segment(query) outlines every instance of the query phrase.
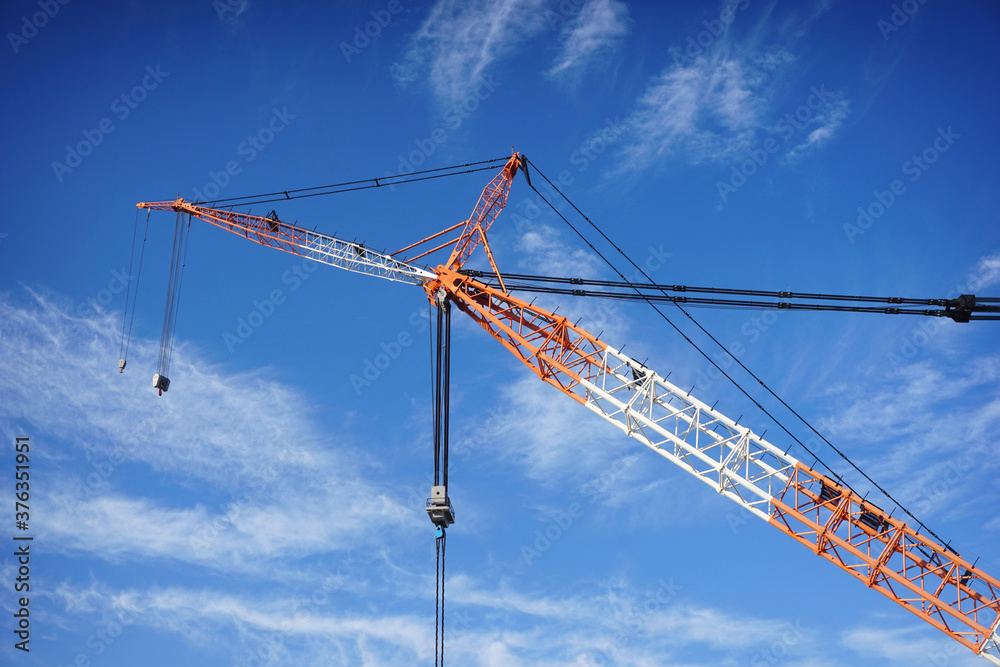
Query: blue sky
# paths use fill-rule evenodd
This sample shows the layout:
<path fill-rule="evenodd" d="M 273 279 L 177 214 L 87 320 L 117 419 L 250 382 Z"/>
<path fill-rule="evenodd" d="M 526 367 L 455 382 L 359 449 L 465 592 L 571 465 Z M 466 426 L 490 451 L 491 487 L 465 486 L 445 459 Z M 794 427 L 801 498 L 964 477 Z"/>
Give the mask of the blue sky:
<path fill-rule="evenodd" d="M 192 229 L 169 393 L 159 398 L 150 385 L 159 341 L 173 217 L 152 214 L 127 370 L 116 373 L 136 201 L 239 196 L 451 165 L 523 152 L 550 177 L 568 171 L 566 193 L 656 280 L 663 283 L 923 297 L 1000 294 L 997 92 L 1000 10 L 990 2 L 627 3 L 614 0 L 401 1 L 266 4 L 260 2 L 94 3 L 4 3 L 4 217 L 0 224 L 0 421 L 5 442 L 26 434 L 33 444 L 31 653 L 16 652 L 8 630 L 0 654 L 13 665 L 429 665 L 433 656 L 433 529 L 422 509 L 432 471 L 427 302 L 417 288 L 312 265 L 196 223 Z M 715 494 L 537 379 L 489 336 L 458 316 L 454 328 L 451 495 L 458 515 L 448 550 L 448 663 L 475 665 L 976 665 L 981 661 L 929 626 Z M 1000 573 L 999 356 L 994 325 L 872 315 L 692 310 L 695 317 L 848 455 L 963 554 Z M 392 250 L 467 218 L 491 172 L 280 204 L 281 218 Z M 783 446 L 791 442 L 646 306 L 541 298 L 702 398 Z M 556 216 L 542 212 L 520 176 L 490 240 L 506 271 L 615 278 Z M 13 613 L 14 562 L 8 556 L 0 571 L 4 614 Z M 13 448 L 5 444 L 0 493 L 12 495 Z M 354 381 L 384 352 L 394 357 L 367 386 Z"/>

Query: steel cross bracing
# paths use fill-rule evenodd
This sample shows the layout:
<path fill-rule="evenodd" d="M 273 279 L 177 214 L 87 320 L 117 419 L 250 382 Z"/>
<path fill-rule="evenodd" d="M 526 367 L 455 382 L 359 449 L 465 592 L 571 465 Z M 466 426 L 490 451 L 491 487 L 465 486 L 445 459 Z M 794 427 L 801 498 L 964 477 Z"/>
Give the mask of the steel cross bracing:
<path fill-rule="evenodd" d="M 996 632 L 1000 618 L 1000 582 L 950 550 L 917 534 L 914 530 L 842 486 L 677 387 L 648 368 L 563 318 L 440 265 L 438 279 L 457 305 L 546 382 L 554 386 L 756 516 L 774 526 L 995 664 L 1000 665 L 1000 641 Z"/>
<path fill-rule="evenodd" d="M 374 251 L 361 244 L 306 230 L 270 217 L 262 217 L 231 211 L 201 207 L 179 199 L 174 201 L 139 203 L 136 207 L 158 210 L 172 210 L 186 213 L 262 245 L 280 250 L 322 263 L 350 271 L 379 277 L 394 281 L 418 285 L 436 277 L 433 273 L 385 254 Z"/>
<path fill-rule="evenodd" d="M 500 171 L 484 189 L 447 263 L 450 268 L 457 269 L 461 268 L 480 242 L 485 240 L 485 235 L 500 212 L 505 206 L 510 187 L 518 168 L 522 163 L 522 155 L 514 154 Z M 500 280 L 500 276 L 488 246 L 484 243 L 492 265 Z"/>

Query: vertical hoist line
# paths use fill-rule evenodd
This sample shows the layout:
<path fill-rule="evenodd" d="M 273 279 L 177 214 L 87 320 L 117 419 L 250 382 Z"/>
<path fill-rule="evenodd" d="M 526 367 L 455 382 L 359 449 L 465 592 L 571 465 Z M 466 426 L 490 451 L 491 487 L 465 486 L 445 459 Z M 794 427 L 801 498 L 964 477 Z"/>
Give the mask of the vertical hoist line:
<path fill-rule="evenodd" d="M 189 245 L 191 217 L 189 214 L 186 225 L 182 213 L 178 210 L 172 251 L 170 273 L 168 282 L 158 363 L 158 371 L 154 378 L 154 387 L 158 389 L 161 395 L 169 386 L 168 374 L 172 356 L 173 340 L 175 334 L 184 272 Z"/>
<path fill-rule="evenodd" d="M 440 543 L 440 538 L 436 536 L 435 541 L 436 560 L 435 571 L 435 629 L 434 633 L 435 651 L 434 667 L 438 667 L 439 663 L 440 650 L 439 645 L 439 610 L 440 598 L 439 594 L 440 586 L 440 564 L 441 560 Z"/>
<path fill-rule="evenodd" d="M 440 482 L 440 469 L 442 434 L 441 429 L 442 407 L 442 311 L 440 305 L 437 310 L 436 329 L 435 374 L 434 419 L 434 486 L 438 486 Z"/>
<path fill-rule="evenodd" d="M 136 213 L 131 244 L 129 269 L 128 270 L 127 289 L 125 303 L 125 307 L 123 311 L 123 318 L 122 331 L 120 345 L 120 352 L 119 373 L 123 372 L 125 365 L 125 356 L 124 352 L 125 346 L 125 336 L 130 295 L 131 285 L 131 279 L 134 257 L 135 242 L 137 234 L 138 218 L 139 209 L 136 209 Z"/>
<path fill-rule="evenodd" d="M 175 334 L 180 301 L 182 293 L 182 287 L 184 274 L 186 266 L 186 258 L 190 240 L 191 215 L 189 214 L 185 232 L 183 236 L 183 250 L 181 264 L 177 281 L 174 309 L 167 353 L 165 372 L 169 374 L 169 369 L 172 357 L 173 343 Z"/>
<path fill-rule="evenodd" d="M 169 342 L 169 332 L 171 328 L 171 317 L 173 312 L 174 290 L 179 254 L 180 242 L 183 231 L 182 215 L 179 211 L 176 216 L 175 231 L 172 248 L 170 271 L 169 271 L 163 323 L 161 330 L 161 341 L 158 359 L 158 374 L 162 376 L 166 375 L 165 365 L 166 347 Z"/>
<path fill-rule="evenodd" d="M 450 401 L 450 335 L 451 315 L 450 302 L 445 300 L 443 306 L 445 322 L 444 345 L 443 392 L 443 409 L 442 438 L 443 445 L 442 464 L 442 483 L 446 490 L 448 486 L 449 464 L 449 411 Z"/>
<path fill-rule="evenodd" d="M 440 588 L 441 625 L 440 648 L 440 667 L 444 667 L 445 641 L 444 635 L 445 633 L 445 562 L 446 540 L 446 533 L 442 532 L 440 539 L 441 553 L 441 559 L 440 570 L 441 574 L 440 579 L 441 583 Z"/>
<path fill-rule="evenodd" d="M 450 359 L 450 305 L 447 297 L 440 293 L 432 298 L 438 312 L 435 321 L 436 329 L 432 334 L 432 346 L 434 437 L 434 483 L 427 507 L 428 514 L 435 527 L 435 667 L 444 665 L 445 591 L 445 547 L 447 526 L 454 522 L 454 515 L 447 492 L 449 451 Z"/>
<path fill-rule="evenodd" d="M 130 342 L 134 319 L 141 272 L 143 264 L 145 247 L 148 234 L 148 227 L 151 210 L 147 210 L 147 219 L 145 224 L 142 244 L 141 249 L 139 266 L 136 275 L 136 287 L 132 297 L 131 314 L 129 322 L 124 355 L 121 361 L 127 361 L 128 352 L 130 347 Z M 131 282 L 131 270 L 130 268 L 129 282 Z M 128 304 L 126 298 L 126 309 L 129 309 Z M 120 367 L 124 370 L 124 362 Z"/>

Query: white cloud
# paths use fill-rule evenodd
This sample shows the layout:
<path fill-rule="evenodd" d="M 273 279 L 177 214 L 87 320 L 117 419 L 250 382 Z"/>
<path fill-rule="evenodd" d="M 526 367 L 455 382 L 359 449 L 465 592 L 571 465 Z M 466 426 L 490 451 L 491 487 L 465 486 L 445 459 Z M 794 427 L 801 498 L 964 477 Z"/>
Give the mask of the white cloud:
<path fill-rule="evenodd" d="M 202 361 L 195 351 L 183 345 L 174 352 L 175 381 L 170 392 L 158 398 L 142 368 L 152 368 L 158 345 L 149 340 L 133 339 L 130 367 L 122 374 L 114 373 L 121 319 L 115 312 L 79 316 L 57 297 L 29 292 L 31 305 L 19 306 L 0 296 L 0 421 L 9 429 L 55 439 L 67 446 L 45 450 L 56 467 L 50 472 L 51 488 L 35 500 L 48 519 L 39 528 L 53 548 L 117 561 L 156 558 L 190 562 L 214 568 L 264 572 L 276 561 L 334 550 L 350 550 L 407 530 L 414 516 L 394 490 L 366 481 L 364 474 L 372 465 L 363 455 L 339 444 L 334 449 L 309 414 L 308 403 L 297 391 L 257 372 L 226 375 Z M 122 490 L 138 477 L 159 480 L 149 491 Z M 154 492 L 161 484 L 174 491 Z"/>
<path fill-rule="evenodd" d="M 996 251 L 988 255 L 983 256 L 977 263 L 976 268 L 970 273 L 968 283 L 968 289 L 976 291 L 1000 285 L 1000 251 Z"/>
<path fill-rule="evenodd" d="M 769 137 L 781 134 L 782 142 L 789 141 L 799 132 L 809 132 L 790 151 L 790 159 L 796 159 L 823 146 L 832 138 L 847 116 L 849 105 L 840 93 L 832 93 L 832 100 L 823 100 L 823 106 L 812 109 L 804 127 L 799 122 L 791 136 L 782 134 L 779 93 L 784 87 L 783 78 L 796 58 L 792 50 L 794 43 L 826 7 L 822 6 L 792 29 L 771 30 L 772 10 L 767 10 L 755 25 L 734 31 L 734 27 L 747 21 L 744 3 L 724 2 L 719 17 L 703 23 L 705 29 L 690 36 L 686 44 L 670 48 L 672 62 L 650 80 L 624 124 L 629 128 L 619 151 L 619 170 L 626 171 L 645 169 L 669 158 L 676 158 L 693 164 L 729 162 L 746 155 Z M 775 35 L 771 44 L 766 41 L 769 34 Z M 722 16 L 734 16 L 727 24 Z"/>
<path fill-rule="evenodd" d="M 790 163 L 810 152 L 820 148 L 830 140 L 849 114 L 849 104 L 843 99 L 839 97 L 820 109 L 809 122 L 808 127 L 813 127 L 803 141 L 791 149 L 785 157 Z"/>
<path fill-rule="evenodd" d="M 608 57 L 609 53 L 615 49 L 629 32 L 628 6 L 624 3 L 614 0 L 591 0 L 582 7 L 577 15 L 563 27 L 560 36 L 559 51 L 551 68 L 548 73 L 550 77 L 565 77 L 577 74 L 596 64 L 594 62 Z"/>
<path fill-rule="evenodd" d="M 745 152 L 755 145 L 759 128 L 765 122 L 768 103 L 764 90 L 771 73 L 792 57 L 786 53 L 776 60 L 752 62 L 748 59 L 724 55 L 720 52 L 710 57 L 700 56 L 688 65 L 672 65 L 654 79 L 636 102 L 635 108 L 625 122 L 629 132 L 621 152 L 626 168 L 635 169 L 644 168 L 667 156 L 679 154 L 693 163 L 723 161 Z"/>
<path fill-rule="evenodd" d="M 544 595 L 521 592 L 504 583 L 486 589 L 472 577 L 461 575 L 450 578 L 448 654 L 458 665 L 575 665 L 611 660 L 617 664 L 680 664 L 675 657 L 693 650 L 704 657 L 691 664 L 705 665 L 734 660 L 745 661 L 761 648 L 782 644 L 789 656 L 808 656 L 814 652 L 815 631 L 777 619 L 743 616 L 723 610 L 687 605 L 670 581 L 651 591 L 637 591 L 620 582 L 597 594 Z M 373 609 L 368 605 L 353 611 L 353 600 L 332 581 L 320 581 L 307 595 L 273 592 L 252 597 L 215 590 L 178 587 L 119 590 L 96 584 L 78 591 L 62 585 L 57 598 L 69 600 L 87 599 L 91 608 L 106 616 L 176 634 L 190 644 L 211 641 L 214 647 L 237 646 L 240 654 L 269 646 L 281 664 L 353 664 L 386 665 L 426 662 L 433 652 L 433 624 L 429 614 L 406 610 Z M 78 613 L 81 609 L 67 605 L 68 614 Z M 421 610 L 429 601 L 423 596 L 418 600 Z"/>
<path fill-rule="evenodd" d="M 840 641 L 844 647 L 863 656 L 874 656 L 882 660 L 914 665 L 930 664 L 974 667 L 985 664 L 983 660 L 954 641 L 934 635 L 928 635 L 922 627 L 902 629 L 870 628 L 866 627 L 845 632 Z"/>
<path fill-rule="evenodd" d="M 436 95 L 447 102 L 459 100 L 475 88 L 494 62 L 513 50 L 520 42 L 548 27 L 543 10 L 549 0 L 473 0 L 469 2 L 458 0 L 439 0 L 431 10 L 429 16 L 410 38 L 409 48 L 401 61 L 395 64 L 394 73 L 400 83 L 409 84 L 422 78 L 426 74 Z"/>

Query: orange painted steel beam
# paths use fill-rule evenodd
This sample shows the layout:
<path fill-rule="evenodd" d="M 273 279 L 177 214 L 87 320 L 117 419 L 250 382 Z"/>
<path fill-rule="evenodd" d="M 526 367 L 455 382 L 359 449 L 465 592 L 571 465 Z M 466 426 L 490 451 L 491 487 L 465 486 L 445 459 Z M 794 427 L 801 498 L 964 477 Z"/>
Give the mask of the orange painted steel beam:
<path fill-rule="evenodd" d="M 975 567 L 956 553 L 918 534 L 907 524 L 888 516 L 856 494 L 799 462 L 784 491 L 773 500 L 774 512 L 769 522 L 799 542 L 948 635 L 971 650 L 979 652 L 989 640 L 1000 618 L 1000 581 Z"/>
<path fill-rule="evenodd" d="M 444 266 L 439 266 L 436 270 L 441 285 L 452 298 L 457 307 L 470 316 L 497 340 L 529 367 L 544 381 L 555 386 L 579 402 L 586 403 L 584 393 L 578 389 L 581 379 L 594 380 L 600 375 L 601 359 L 607 345 L 585 330 L 572 324 L 567 318 L 557 316 L 543 309 L 486 285 Z"/>
<path fill-rule="evenodd" d="M 198 206 L 181 198 L 173 201 L 149 202 L 137 203 L 138 208 L 175 211 L 189 214 L 225 230 L 264 246 L 299 255 L 303 245 L 307 244 L 311 233 L 306 230 L 268 218 L 237 212 Z"/>
<path fill-rule="evenodd" d="M 484 189 L 482 194 L 466 224 L 465 228 L 449 259 L 444 265 L 452 269 L 460 269 L 479 243 L 505 205 L 511 184 L 523 157 L 519 153 L 515 153 L 501 170 Z"/>
<path fill-rule="evenodd" d="M 466 224 L 466 220 L 451 226 L 434 234 L 409 245 L 391 254 L 393 257 L 433 239 L 437 238 Z M 456 240 L 450 241 L 447 245 L 458 241 Z M 440 246 L 434 250 L 436 250 L 444 246 Z"/>

